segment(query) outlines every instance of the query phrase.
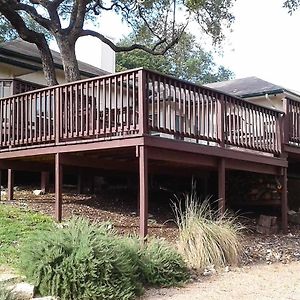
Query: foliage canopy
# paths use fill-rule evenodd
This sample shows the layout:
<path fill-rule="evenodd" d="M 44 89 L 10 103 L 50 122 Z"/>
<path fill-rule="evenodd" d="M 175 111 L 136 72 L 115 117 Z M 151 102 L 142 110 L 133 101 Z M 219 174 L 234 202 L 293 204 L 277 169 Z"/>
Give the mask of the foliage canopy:
<path fill-rule="evenodd" d="M 52 56 L 44 33 L 28 26 L 25 19 L 32 18 L 41 29 L 49 32 L 57 42 L 61 54 L 66 80 L 73 81 L 81 78 L 75 53 L 75 43 L 81 36 L 94 36 L 110 46 L 116 52 L 130 51 L 136 49 L 142 50 L 156 55 L 165 53 L 175 45 L 180 39 L 190 23 L 197 22 L 203 33 L 210 35 L 215 44 L 220 43 L 224 37 L 223 28 L 230 26 L 234 19 L 230 11 L 235 0 L 114 0 L 110 1 L 90 0 L 0 0 L 0 14 L 7 19 L 21 38 L 28 42 L 36 44 L 41 54 L 44 72 L 48 84 L 52 85 L 57 83 Z M 134 42 L 127 46 L 117 45 L 102 34 L 100 29 L 99 31 L 89 29 L 88 20 L 97 20 L 101 29 L 106 25 L 101 23 L 101 16 L 107 12 L 113 12 L 126 24 L 131 27 L 132 31 L 139 33 L 142 28 L 151 38 L 151 43 L 147 44 Z"/>

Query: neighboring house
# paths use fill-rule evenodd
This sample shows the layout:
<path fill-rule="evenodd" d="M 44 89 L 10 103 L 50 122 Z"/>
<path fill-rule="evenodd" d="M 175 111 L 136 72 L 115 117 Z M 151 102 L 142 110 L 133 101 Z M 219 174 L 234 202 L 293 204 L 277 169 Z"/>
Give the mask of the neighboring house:
<path fill-rule="evenodd" d="M 46 82 L 44 76 L 39 52 L 36 45 L 26 42 L 20 39 L 15 39 L 15 40 L 3 43 L 0 44 L 0 98 L 14 94 L 31 90 L 41 87 L 46 86 Z M 79 61 L 79 67 L 82 79 L 108 74 L 108 72 L 83 62 Z M 59 83 L 65 83 L 62 63 L 60 55 L 58 52 L 51 50 L 56 70 L 57 78 Z"/>
<path fill-rule="evenodd" d="M 225 93 L 243 98 L 253 103 L 280 110 L 284 110 L 283 104 L 283 100 L 287 98 L 295 100 L 300 102 L 300 94 L 294 91 L 258 78 L 253 76 L 254 77 L 249 77 L 231 80 L 207 84 L 205 86 L 212 88 Z"/>

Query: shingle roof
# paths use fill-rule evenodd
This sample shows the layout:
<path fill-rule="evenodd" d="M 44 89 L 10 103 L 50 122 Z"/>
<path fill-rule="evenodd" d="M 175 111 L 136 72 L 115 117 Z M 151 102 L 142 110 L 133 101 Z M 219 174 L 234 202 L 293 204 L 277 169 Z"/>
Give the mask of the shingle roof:
<path fill-rule="evenodd" d="M 230 94 L 238 96 L 243 97 L 251 96 L 269 93 L 279 93 L 285 91 L 286 89 L 280 86 L 261 79 L 253 76 L 254 77 L 249 77 L 238 79 L 232 80 L 213 83 L 207 84 L 205 86 Z"/>
<path fill-rule="evenodd" d="M 16 40 L 6 42 L 0 44 L 0 62 L 7 62 L 11 64 L 22 65 L 35 70 L 41 69 L 41 63 L 40 54 L 35 44 L 29 43 L 20 39 L 14 39 Z M 82 75 L 88 77 L 104 75 L 108 74 L 108 72 L 93 66 L 84 62 L 78 61 L 80 71 Z M 59 52 L 51 50 L 55 66 L 58 68 L 62 69 L 62 61 Z"/>

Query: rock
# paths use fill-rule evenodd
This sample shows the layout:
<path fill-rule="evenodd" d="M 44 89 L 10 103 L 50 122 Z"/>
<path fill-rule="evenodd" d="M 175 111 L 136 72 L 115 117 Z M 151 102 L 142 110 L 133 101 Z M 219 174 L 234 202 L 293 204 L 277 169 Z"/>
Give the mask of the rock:
<path fill-rule="evenodd" d="M 296 212 L 291 210 L 291 211 L 288 212 L 288 220 L 290 223 L 299 224 L 300 224 L 300 212 Z"/>
<path fill-rule="evenodd" d="M 37 196 L 43 195 L 46 193 L 42 190 L 34 190 L 33 193 L 36 197 Z"/>
<path fill-rule="evenodd" d="M 229 266 L 226 266 L 224 269 L 225 272 L 229 272 L 230 270 Z"/>
<path fill-rule="evenodd" d="M 209 267 L 205 268 L 202 274 L 204 276 L 211 276 L 217 273 L 216 272 L 214 265 L 210 265 L 212 266 L 207 266 Z"/>
<path fill-rule="evenodd" d="M 11 273 L 4 273 L 0 274 L 0 285 L 9 285 L 7 284 L 11 285 L 19 282 L 22 281 L 22 278 L 19 276 L 15 274 Z"/>
<path fill-rule="evenodd" d="M 3 196 L 7 196 L 7 192 L 5 190 L 1 190 L 1 198 Z"/>
<path fill-rule="evenodd" d="M 19 191 L 19 187 L 18 186 L 14 186 L 13 190 L 15 191 Z"/>
<path fill-rule="evenodd" d="M 12 287 L 11 293 L 15 300 L 28 300 L 33 298 L 34 294 L 34 286 L 28 283 L 24 282 L 16 284 L 13 288 Z"/>

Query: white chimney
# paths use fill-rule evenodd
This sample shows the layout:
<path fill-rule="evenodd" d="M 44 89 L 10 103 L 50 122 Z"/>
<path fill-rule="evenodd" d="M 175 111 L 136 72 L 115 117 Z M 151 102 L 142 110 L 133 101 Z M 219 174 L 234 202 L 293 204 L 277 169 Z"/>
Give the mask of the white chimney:
<path fill-rule="evenodd" d="M 77 59 L 84 62 L 94 66 L 111 73 L 115 73 L 115 53 L 109 46 L 98 39 L 90 36 L 85 36 L 87 37 L 82 37 L 77 41 L 76 46 L 76 51 Z"/>

